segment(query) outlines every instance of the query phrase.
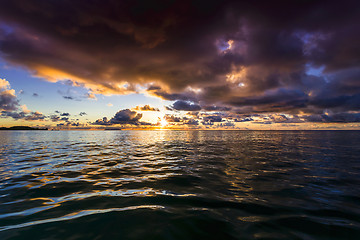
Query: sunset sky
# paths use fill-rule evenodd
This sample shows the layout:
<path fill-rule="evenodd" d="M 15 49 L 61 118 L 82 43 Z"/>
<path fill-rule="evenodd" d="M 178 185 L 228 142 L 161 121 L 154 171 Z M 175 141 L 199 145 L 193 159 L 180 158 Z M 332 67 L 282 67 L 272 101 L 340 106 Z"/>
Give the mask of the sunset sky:
<path fill-rule="evenodd" d="M 139 1 L 93 0 L 89 1 L 23 0 L 0 1 L 0 126 L 43 126 L 60 129 L 80 129 L 118 127 L 130 128 L 183 129 L 360 129 L 360 1 L 312 1 L 308 0 L 288 1 Z"/>

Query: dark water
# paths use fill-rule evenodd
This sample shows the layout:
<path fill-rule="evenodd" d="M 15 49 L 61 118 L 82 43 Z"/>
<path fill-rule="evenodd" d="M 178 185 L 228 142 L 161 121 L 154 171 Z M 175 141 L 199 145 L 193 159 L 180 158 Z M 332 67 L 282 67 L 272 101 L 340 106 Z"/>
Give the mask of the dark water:
<path fill-rule="evenodd" d="M 23 131 L 2 131 L 0 137 L 0 239 L 360 239 L 360 131 L 69 131 L 65 132 Z"/>

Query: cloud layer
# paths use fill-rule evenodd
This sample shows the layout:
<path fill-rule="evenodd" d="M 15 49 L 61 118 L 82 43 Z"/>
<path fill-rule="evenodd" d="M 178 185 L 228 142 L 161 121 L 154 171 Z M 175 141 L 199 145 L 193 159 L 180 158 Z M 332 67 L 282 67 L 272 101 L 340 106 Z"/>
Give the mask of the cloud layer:
<path fill-rule="evenodd" d="M 161 111 L 157 108 L 151 107 L 151 106 L 147 104 L 143 106 L 137 106 L 133 109 L 135 110 L 140 111 Z"/>
<path fill-rule="evenodd" d="M 124 124 L 139 125 L 143 124 L 143 123 L 139 121 L 142 117 L 142 114 L 140 114 L 134 111 L 132 111 L 128 109 L 118 111 L 109 121 L 106 116 L 102 119 L 99 119 L 94 122 L 93 125 L 109 125 Z"/>
<path fill-rule="evenodd" d="M 17 109 L 19 105 L 19 104 L 18 100 L 15 94 L 15 90 L 11 89 L 10 86 L 9 82 L 4 79 L 1 79 L 0 77 L 0 112 L 3 111 L 12 111 Z"/>
<path fill-rule="evenodd" d="M 253 3 L 246 1 L 143 1 L 72 1 L 68 0 L 58 1 L 13 0 L 4 2 L 0 10 L 0 50 L 3 58 L 10 63 L 24 66 L 34 73 L 51 81 L 66 80 L 77 86 L 84 86 L 90 88 L 89 97 L 93 97 L 97 94 L 126 94 L 144 90 L 151 95 L 174 101 L 172 110 L 189 111 L 225 111 L 245 115 L 240 119 L 246 119 L 245 114 L 279 114 L 306 115 L 305 120 L 321 119 L 325 121 L 358 121 L 358 112 L 360 108 L 360 25 L 359 2 L 350 0 L 340 1 L 257 1 Z M 0 95 L 0 107 L 4 110 L 12 110 L 18 105 L 12 94 L 2 88 Z M 98 123 L 135 122 L 141 119 L 128 110 L 111 119 Z M 210 118 L 204 122 L 213 122 Z"/>

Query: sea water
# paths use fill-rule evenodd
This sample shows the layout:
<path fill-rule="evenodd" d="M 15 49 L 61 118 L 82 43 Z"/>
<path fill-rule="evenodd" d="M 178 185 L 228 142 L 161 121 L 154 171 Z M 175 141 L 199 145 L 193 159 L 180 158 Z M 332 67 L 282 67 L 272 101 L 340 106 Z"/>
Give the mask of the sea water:
<path fill-rule="evenodd" d="M 0 239 L 198 239 L 360 239 L 360 131 L 180 131 L 160 130 L 156 131 L 0 131 Z"/>

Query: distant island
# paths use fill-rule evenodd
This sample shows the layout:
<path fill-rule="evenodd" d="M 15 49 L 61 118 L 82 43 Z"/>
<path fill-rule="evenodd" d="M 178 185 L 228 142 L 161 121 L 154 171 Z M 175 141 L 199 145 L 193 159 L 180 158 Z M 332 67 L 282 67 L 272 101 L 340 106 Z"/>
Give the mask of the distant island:
<path fill-rule="evenodd" d="M 122 128 L 112 127 L 108 128 L 103 129 L 105 130 L 122 130 Z"/>
<path fill-rule="evenodd" d="M 0 127 L 0 130 L 48 130 L 48 128 L 36 128 L 25 126 L 14 126 L 12 127 L 7 128 L 5 127 Z"/>

